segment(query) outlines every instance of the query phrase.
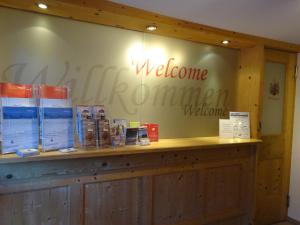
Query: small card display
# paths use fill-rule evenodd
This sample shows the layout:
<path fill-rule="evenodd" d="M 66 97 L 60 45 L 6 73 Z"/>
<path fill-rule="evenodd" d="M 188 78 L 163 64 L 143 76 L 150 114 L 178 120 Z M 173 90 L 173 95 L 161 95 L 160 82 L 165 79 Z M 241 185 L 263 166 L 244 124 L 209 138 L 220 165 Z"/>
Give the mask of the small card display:
<path fill-rule="evenodd" d="M 150 143 L 150 139 L 149 141 L 147 128 L 146 126 L 144 127 L 139 127 L 138 130 L 138 141 L 140 145 L 149 145 Z"/>
<path fill-rule="evenodd" d="M 126 135 L 126 145 L 137 145 L 138 143 L 138 129 L 140 128 L 127 128 Z"/>
<path fill-rule="evenodd" d="M 159 124 L 151 123 L 146 123 L 142 125 L 147 127 L 148 137 L 151 142 L 157 142 L 159 139 Z"/>

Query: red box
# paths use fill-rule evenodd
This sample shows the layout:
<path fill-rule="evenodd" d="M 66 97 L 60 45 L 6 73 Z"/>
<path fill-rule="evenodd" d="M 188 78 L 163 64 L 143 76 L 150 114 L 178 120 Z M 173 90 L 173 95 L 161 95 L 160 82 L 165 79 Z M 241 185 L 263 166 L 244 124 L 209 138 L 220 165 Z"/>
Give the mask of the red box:
<path fill-rule="evenodd" d="M 68 89 L 67 87 L 53 86 L 44 85 L 40 85 L 39 90 L 39 97 L 41 98 L 58 99 L 67 99 L 68 97 Z"/>
<path fill-rule="evenodd" d="M 0 97 L 19 98 L 33 98 L 33 88 L 31 84 L 23 84 L 5 83 L 0 83 Z"/>
<path fill-rule="evenodd" d="M 155 142 L 159 140 L 159 124 L 147 123 L 146 123 L 142 125 L 147 127 L 148 137 L 151 142 Z"/>

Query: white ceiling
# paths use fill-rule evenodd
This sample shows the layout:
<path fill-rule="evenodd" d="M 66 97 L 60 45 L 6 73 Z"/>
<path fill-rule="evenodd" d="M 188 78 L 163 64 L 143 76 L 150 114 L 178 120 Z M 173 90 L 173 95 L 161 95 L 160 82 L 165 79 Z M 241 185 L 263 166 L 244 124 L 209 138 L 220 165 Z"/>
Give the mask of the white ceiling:
<path fill-rule="evenodd" d="M 112 0 L 115 2 L 143 9 L 161 14 L 211 26 L 264 37 L 300 44 L 300 0 Z"/>

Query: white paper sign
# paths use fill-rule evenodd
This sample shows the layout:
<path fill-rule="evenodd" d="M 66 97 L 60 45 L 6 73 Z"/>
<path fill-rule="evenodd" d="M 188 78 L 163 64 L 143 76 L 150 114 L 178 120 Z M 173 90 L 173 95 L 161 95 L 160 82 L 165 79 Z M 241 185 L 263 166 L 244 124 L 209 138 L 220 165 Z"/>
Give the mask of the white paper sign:
<path fill-rule="evenodd" d="M 220 138 L 231 138 L 235 137 L 233 135 L 233 122 L 231 120 L 227 119 L 220 119 L 219 122 L 219 134 Z"/>
<path fill-rule="evenodd" d="M 230 112 L 230 120 L 232 121 L 233 125 L 233 134 L 234 138 L 238 138 L 249 139 L 250 137 L 250 133 L 249 116 L 249 112 Z"/>

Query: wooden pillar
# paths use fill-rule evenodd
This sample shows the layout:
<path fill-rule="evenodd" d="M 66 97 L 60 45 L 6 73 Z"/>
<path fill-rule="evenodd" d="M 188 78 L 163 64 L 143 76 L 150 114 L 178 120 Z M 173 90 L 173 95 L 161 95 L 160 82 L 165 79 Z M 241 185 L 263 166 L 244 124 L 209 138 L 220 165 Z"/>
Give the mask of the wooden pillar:
<path fill-rule="evenodd" d="M 264 45 L 259 45 L 249 48 L 244 48 L 240 50 L 240 57 L 237 84 L 236 109 L 238 111 L 246 112 L 250 112 L 251 132 L 251 137 L 255 138 L 259 137 L 260 125 L 259 119 L 261 114 L 261 92 L 262 78 L 264 71 Z"/>

